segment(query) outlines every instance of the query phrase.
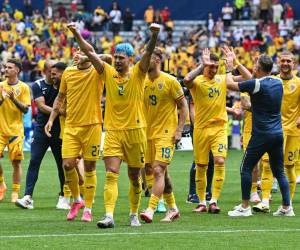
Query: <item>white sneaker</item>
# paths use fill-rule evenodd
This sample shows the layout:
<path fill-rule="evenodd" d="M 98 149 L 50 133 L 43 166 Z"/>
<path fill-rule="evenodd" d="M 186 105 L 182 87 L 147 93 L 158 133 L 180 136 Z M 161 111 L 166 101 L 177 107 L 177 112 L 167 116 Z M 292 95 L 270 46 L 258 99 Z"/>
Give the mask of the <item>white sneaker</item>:
<path fill-rule="evenodd" d="M 59 196 L 58 202 L 56 206 L 57 209 L 68 210 L 70 210 L 70 202 L 69 198 L 66 198 L 62 196 Z"/>
<path fill-rule="evenodd" d="M 250 206 L 247 208 L 243 208 L 240 204 L 238 207 L 237 205 L 233 211 L 229 211 L 228 214 L 231 217 L 245 217 L 252 216 L 251 208 Z"/>
<path fill-rule="evenodd" d="M 269 204 L 265 204 L 264 202 L 261 202 L 253 206 L 253 210 L 256 212 L 270 213 L 270 209 Z"/>
<path fill-rule="evenodd" d="M 105 215 L 101 220 L 97 222 L 98 229 L 99 228 L 114 228 L 115 225 L 114 222 L 113 218 L 111 216 Z"/>
<path fill-rule="evenodd" d="M 33 205 L 33 201 L 29 195 L 25 195 L 23 198 L 19 199 L 16 200 L 15 205 L 22 208 L 27 209 L 34 209 Z"/>
<path fill-rule="evenodd" d="M 280 206 L 277 211 L 273 213 L 273 216 L 285 216 L 290 217 L 295 216 L 295 214 L 292 207 L 291 206 L 287 209 L 285 209 L 281 206 Z"/>
<path fill-rule="evenodd" d="M 297 176 L 296 179 L 296 184 L 300 184 L 300 176 Z"/>
<path fill-rule="evenodd" d="M 134 227 L 138 227 L 141 226 L 141 223 L 140 223 L 137 215 L 135 214 L 131 214 L 130 217 L 130 226 Z"/>
<path fill-rule="evenodd" d="M 250 202 L 255 203 L 261 202 L 261 200 L 257 192 L 253 192 L 255 193 L 251 193 L 250 200 Z"/>

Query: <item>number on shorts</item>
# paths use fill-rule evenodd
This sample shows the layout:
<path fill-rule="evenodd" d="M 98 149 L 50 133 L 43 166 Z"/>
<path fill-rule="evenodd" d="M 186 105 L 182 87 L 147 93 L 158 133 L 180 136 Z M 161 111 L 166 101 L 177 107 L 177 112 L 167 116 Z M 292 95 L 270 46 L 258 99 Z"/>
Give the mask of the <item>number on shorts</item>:
<path fill-rule="evenodd" d="M 290 152 L 292 151 L 288 152 L 288 161 L 293 161 L 294 157 L 294 152 Z"/>
<path fill-rule="evenodd" d="M 223 151 L 224 148 L 226 151 L 227 147 L 227 146 L 223 144 L 219 144 L 218 152 L 222 153 Z"/>
<path fill-rule="evenodd" d="M 168 158 L 170 158 L 171 150 L 168 146 L 167 148 L 162 148 L 162 158 L 170 159 Z"/>
<path fill-rule="evenodd" d="M 96 145 L 98 146 L 95 145 L 93 146 L 92 147 L 92 152 L 91 153 L 93 157 L 99 156 L 100 154 L 100 145 Z"/>
<path fill-rule="evenodd" d="M 150 100 L 150 104 L 152 105 L 156 105 L 157 103 L 157 99 L 156 95 L 151 95 L 149 96 Z"/>
<path fill-rule="evenodd" d="M 124 95 L 124 86 L 121 85 L 117 87 L 119 87 L 119 93 L 118 91 L 119 95 L 122 95 L 120 96 Z"/>

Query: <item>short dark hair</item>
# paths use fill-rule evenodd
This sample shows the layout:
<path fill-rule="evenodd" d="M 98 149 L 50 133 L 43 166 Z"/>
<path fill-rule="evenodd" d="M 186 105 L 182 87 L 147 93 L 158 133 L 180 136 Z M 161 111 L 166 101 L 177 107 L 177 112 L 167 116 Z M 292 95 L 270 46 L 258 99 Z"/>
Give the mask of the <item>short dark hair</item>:
<path fill-rule="evenodd" d="M 267 55 L 264 54 L 260 56 L 258 60 L 258 63 L 261 70 L 266 73 L 270 73 L 272 71 L 273 65 L 273 61 L 271 57 Z"/>
<path fill-rule="evenodd" d="M 22 65 L 21 61 L 20 61 L 16 59 L 9 59 L 8 58 L 7 63 L 11 63 L 15 65 L 15 66 L 19 68 L 19 74 L 21 72 L 23 68 L 22 69 Z"/>
<path fill-rule="evenodd" d="M 61 71 L 63 71 L 67 68 L 67 64 L 66 64 L 62 62 L 58 62 L 54 64 L 51 68 L 55 68 Z"/>
<path fill-rule="evenodd" d="M 161 49 L 157 47 L 156 46 L 153 52 L 153 55 L 158 56 L 156 57 L 160 57 L 159 58 L 162 62 L 163 58 L 163 53 Z"/>
<path fill-rule="evenodd" d="M 212 53 L 210 55 L 210 60 L 217 62 L 219 61 L 219 58 L 216 54 Z"/>

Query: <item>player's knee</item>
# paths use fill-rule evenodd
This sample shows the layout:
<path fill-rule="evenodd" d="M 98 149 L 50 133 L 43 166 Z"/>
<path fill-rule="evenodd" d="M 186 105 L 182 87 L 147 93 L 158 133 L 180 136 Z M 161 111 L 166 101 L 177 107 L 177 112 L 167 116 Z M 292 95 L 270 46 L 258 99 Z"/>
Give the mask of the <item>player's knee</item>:
<path fill-rule="evenodd" d="M 77 160 L 71 160 L 67 159 L 69 160 L 63 160 L 63 167 L 65 171 L 69 171 L 73 169 L 74 167 L 75 169 L 76 161 Z"/>
<path fill-rule="evenodd" d="M 15 168 L 20 168 L 21 166 L 21 161 L 19 160 L 13 160 L 12 162 L 12 166 Z"/>
<path fill-rule="evenodd" d="M 139 179 L 140 175 L 140 169 L 129 168 L 128 171 L 128 175 L 129 179 L 133 181 L 137 181 Z"/>
<path fill-rule="evenodd" d="M 204 164 L 197 164 L 199 163 L 196 164 L 197 168 L 204 168 L 208 166 Z"/>
<path fill-rule="evenodd" d="M 84 168 L 85 172 L 91 172 L 95 170 L 96 168 L 96 162 L 94 161 L 85 161 L 84 164 Z"/>
<path fill-rule="evenodd" d="M 145 164 L 145 171 L 146 175 L 152 175 L 153 173 L 152 165 L 150 164 Z"/>
<path fill-rule="evenodd" d="M 165 166 L 158 164 L 156 165 L 154 165 L 153 168 L 153 174 L 156 179 L 159 178 L 163 178 L 165 175 Z"/>
<path fill-rule="evenodd" d="M 214 160 L 215 165 L 224 165 L 225 163 L 225 158 L 223 157 L 215 157 Z"/>

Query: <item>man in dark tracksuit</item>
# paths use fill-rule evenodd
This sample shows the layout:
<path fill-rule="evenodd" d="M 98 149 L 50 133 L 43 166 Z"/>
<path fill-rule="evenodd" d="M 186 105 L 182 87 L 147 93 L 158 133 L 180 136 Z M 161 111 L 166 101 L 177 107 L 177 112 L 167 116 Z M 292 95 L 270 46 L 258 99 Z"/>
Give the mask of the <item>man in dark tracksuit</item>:
<path fill-rule="evenodd" d="M 232 217 L 245 216 L 251 216 L 252 214 L 249 202 L 252 179 L 252 172 L 254 167 L 265 153 L 268 153 L 273 174 L 277 179 L 279 184 L 282 196 L 282 206 L 272 215 L 277 216 L 295 216 L 292 206 L 290 206 L 290 194 L 288 181 L 284 172 L 283 161 L 283 134 L 281 116 L 281 105 L 283 93 L 283 84 L 281 80 L 270 76 L 273 65 L 272 59 L 266 55 L 261 55 L 258 59 L 254 68 L 254 75 L 257 79 L 250 80 L 239 83 L 233 81 L 231 73 L 233 69 L 233 59 L 229 50 L 225 48 L 224 52 L 226 55 L 226 81 L 228 89 L 235 91 L 247 92 L 250 95 L 252 107 L 252 133 L 250 141 L 245 152 L 243 160 L 241 164 L 241 176 L 242 204 L 235 207 L 234 211 L 229 211 L 228 215 Z"/>
<path fill-rule="evenodd" d="M 61 72 L 65 69 L 66 65 L 62 63 L 53 64 L 55 62 L 49 61 L 45 63 L 44 70 L 45 79 L 36 80 L 32 87 L 33 96 L 38 109 L 36 120 L 37 124 L 34 130 L 33 139 L 31 146 L 31 157 L 27 173 L 25 194 L 23 198 L 17 200 L 16 205 L 23 208 L 33 209 L 33 202 L 32 198 L 35 185 L 37 181 L 40 167 L 42 160 L 44 157 L 49 146 L 50 147 L 56 162 L 60 184 L 59 200 L 56 207 L 59 209 L 68 209 L 69 205 L 64 201 L 63 194 L 63 188 L 65 180 L 62 165 L 62 156 L 61 152 L 62 140 L 59 138 L 60 134 L 60 128 L 59 119 L 56 119 L 53 125 L 52 132 L 52 137 L 50 138 L 44 133 L 44 127 L 47 122 L 53 106 L 54 101 L 58 93 L 59 87 L 59 83 L 53 83 L 51 76 L 51 68 L 60 65 Z"/>

